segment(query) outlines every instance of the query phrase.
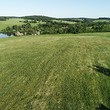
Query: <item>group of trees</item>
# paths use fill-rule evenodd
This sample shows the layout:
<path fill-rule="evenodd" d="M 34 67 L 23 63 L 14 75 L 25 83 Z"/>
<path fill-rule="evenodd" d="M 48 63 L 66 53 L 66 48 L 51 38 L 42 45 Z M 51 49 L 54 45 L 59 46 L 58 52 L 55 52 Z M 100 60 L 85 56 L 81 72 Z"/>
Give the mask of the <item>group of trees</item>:
<path fill-rule="evenodd" d="M 58 22 L 51 19 L 53 18 L 46 17 L 46 18 L 41 16 L 40 16 L 38 21 L 32 17 L 33 18 L 29 17 L 30 18 L 25 20 L 25 24 L 24 24 L 20 26 L 15 25 L 11 27 L 7 27 L 7 28 L 1 31 L 4 33 L 10 35 L 20 36 L 21 35 L 31 35 L 48 34 L 66 34 L 70 33 L 72 34 L 81 33 L 98 32 L 110 32 L 110 22 L 93 22 L 93 20 L 91 19 L 84 19 L 79 21 L 79 20 L 73 24 L 61 22 Z M 44 22 L 43 18 L 45 18 L 45 23 L 41 24 L 43 23 L 36 25 L 38 26 L 33 26 L 30 24 L 35 23 L 40 21 L 40 20 Z M 32 20 L 29 20 L 30 19 Z"/>
<path fill-rule="evenodd" d="M 22 19 L 29 20 L 40 21 L 44 21 L 44 22 L 56 19 L 57 18 L 54 18 L 46 16 L 26 16 L 21 18 L 24 18 Z"/>
<path fill-rule="evenodd" d="M 10 36 L 11 35 L 17 36 L 28 35 L 35 35 L 40 34 L 40 30 L 36 27 L 32 27 L 30 23 L 26 23 L 28 24 L 24 24 L 20 26 L 15 25 L 11 27 L 7 27 L 6 29 L 2 30 L 2 33 L 6 34 Z"/>
<path fill-rule="evenodd" d="M 8 18 L 9 17 L 0 17 L 0 21 L 6 21 Z"/>
<path fill-rule="evenodd" d="M 50 21 L 46 22 L 46 24 L 43 24 L 39 25 L 39 27 L 42 32 L 42 34 L 61 34 L 74 33 L 74 34 L 82 32 L 82 29 L 83 31 L 85 27 L 82 27 L 84 26 L 80 23 L 74 24 L 74 25 L 66 23 L 58 22 L 57 22 Z"/>
<path fill-rule="evenodd" d="M 79 23 L 72 25 L 71 24 L 58 22 L 49 21 L 44 24 L 40 24 L 37 26 L 33 26 L 29 23 L 24 24 L 20 26 L 15 25 L 11 27 L 7 27 L 6 29 L 2 30 L 2 33 L 4 33 L 8 35 L 20 36 L 23 35 L 32 35 L 47 34 L 63 34 L 72 33 L 74 34 L 84 32 L 86 27 L 84 27 L 82 23 Z"/>

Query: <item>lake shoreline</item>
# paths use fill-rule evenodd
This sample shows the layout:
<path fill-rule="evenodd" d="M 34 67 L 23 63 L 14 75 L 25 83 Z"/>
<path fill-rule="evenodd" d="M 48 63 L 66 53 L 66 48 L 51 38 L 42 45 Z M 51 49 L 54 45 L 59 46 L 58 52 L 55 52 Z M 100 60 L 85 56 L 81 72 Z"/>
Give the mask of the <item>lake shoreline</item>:
<path fill-rule="evenodd" d="M 6 38 L 11 36 L 5 35 L 7 34 L 0 33 L 0 38 Z"/>

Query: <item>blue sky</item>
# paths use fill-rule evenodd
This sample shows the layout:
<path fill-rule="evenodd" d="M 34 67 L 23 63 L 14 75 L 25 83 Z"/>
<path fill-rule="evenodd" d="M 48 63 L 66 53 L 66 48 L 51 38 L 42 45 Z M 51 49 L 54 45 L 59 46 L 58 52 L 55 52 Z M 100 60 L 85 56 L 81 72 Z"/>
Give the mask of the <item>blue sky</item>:
<path fill-rule="evenodd" d="M 54 17 L 93 17 L 91 18 L 100 17 L 110 17 L 110 0 L 0 0 L 0 16 L 17 16 L 34 15 L 42 15 Z"/>

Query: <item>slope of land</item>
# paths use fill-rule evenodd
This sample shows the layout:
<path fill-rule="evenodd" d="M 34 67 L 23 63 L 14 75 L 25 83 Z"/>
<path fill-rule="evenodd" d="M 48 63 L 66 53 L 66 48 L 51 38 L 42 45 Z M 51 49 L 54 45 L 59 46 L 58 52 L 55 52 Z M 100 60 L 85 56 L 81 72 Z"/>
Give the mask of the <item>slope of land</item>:
<path fill-rule="evenodd" d="M 96 110 L 96 109 L 100 103 L 102 105 L 100 107 L 110 108 L 110 33 L 96 33 L 94 34 L 82 34 L 70 35 L 47 35 L 35 36 L 19 37 L 15 37 L 0 39 L 0 109 L 3 110 Z"/>
<path fill-rule="evenodd" d="M 8 27 L 8 26 L 12 27 L 10 26 L 17 25 L 21 25 L 25 23 L 23 23 L 24 19 L 18 18 L 11 18 L 5 21 L 0 21 L 0 31 Z"/>

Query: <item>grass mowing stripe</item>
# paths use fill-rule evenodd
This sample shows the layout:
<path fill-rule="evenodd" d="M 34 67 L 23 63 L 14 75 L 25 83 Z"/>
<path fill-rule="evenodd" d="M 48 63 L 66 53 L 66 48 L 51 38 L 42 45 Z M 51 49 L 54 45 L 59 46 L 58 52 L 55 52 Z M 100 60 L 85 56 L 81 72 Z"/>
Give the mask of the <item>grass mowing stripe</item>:
<path fill-rule="evenodd" d="M 100 103 L 109 108 L 110 96 L 110 77 L 100 69 L 105 66 L 106 70 L 110 68 L 110 58 L 109 60 L 110 54 L 110 33 L 94 33 L 92 34 L 65 35 L 42 35 L 39 37 L 30 36 L 24 37 L 12 38 L 0 39 L 0 82 L 1 80 L 0 87 L 0 97 L 1 101 L 0 106 L 1 109 L 10 110 L 8 109 L 15 110 L 35 110 L 33 109 L 42 110 L 94 110 Z M 94 67 L 94 65 L 99 66 L 99 68 Z"/>

